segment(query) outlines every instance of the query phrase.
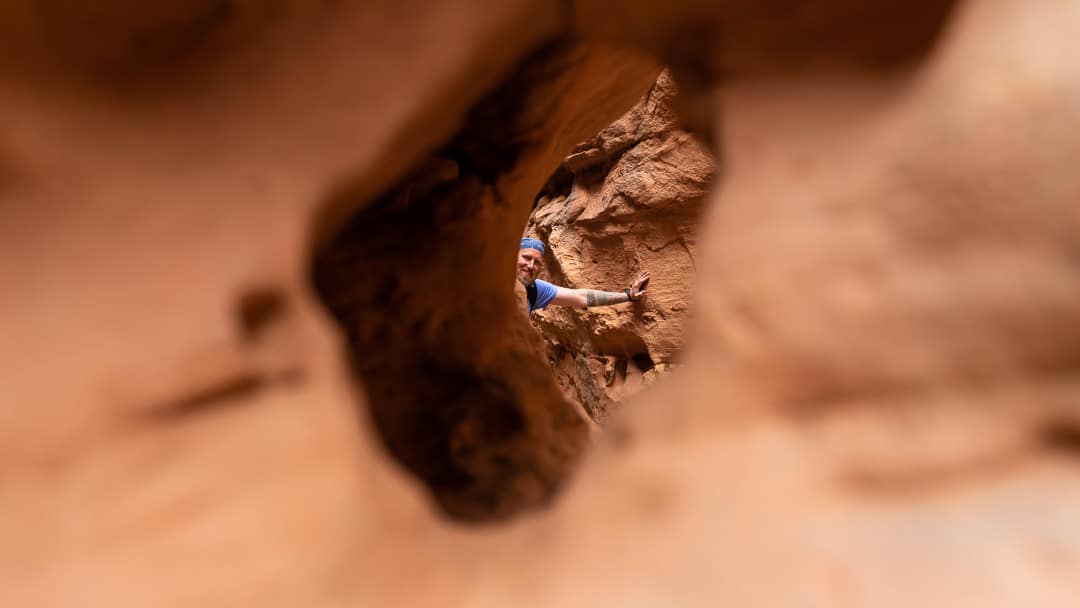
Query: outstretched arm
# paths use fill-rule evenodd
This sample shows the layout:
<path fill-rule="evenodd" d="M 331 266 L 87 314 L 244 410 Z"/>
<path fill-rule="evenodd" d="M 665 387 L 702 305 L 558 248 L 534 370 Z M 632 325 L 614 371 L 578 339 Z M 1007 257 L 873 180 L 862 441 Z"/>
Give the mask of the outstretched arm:
<path fill-rule="evenodd" d="M 552 304 L 580 308 L 614 305 L 630 301 L 637 301 L 645 296 L 645 288 L 649 279 L 648 271 L 642 271 L 628 289 L 623 292 L 609 292 L 590 289 L 569 289 L 560 287 L 551 302 Z"/>
<path fill-rule="evenodd" d="M 570 289 L 560 287 L 551 302 L 552 304 L 577 308 L 584 308 L 598 306 L 605 306 L 628 302 L 629 298 L 625 292 L 608 292 L 590 289 Z"/>

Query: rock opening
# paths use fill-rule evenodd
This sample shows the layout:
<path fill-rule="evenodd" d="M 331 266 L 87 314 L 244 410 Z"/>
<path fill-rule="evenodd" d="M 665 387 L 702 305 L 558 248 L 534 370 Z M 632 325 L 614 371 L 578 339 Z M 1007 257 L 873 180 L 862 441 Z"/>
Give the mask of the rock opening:
<path fill-rule="evenodd" d="M 388 451 L 426 484 L 440 507 L 452 517 L 470 521 L 499 520 L 548 503 L 574 468 L 587 443 L 587 423 L 557 386 L 543 355 L 545 348 L 519 308 L 511 288 L 515 244 L 532 206 L 533 196 L 570 148 L 622 115 L 650 87 L 660 69 L 649 59 L 635 54 L 560 40 L 533 54 L 505 83 L 473 107 L 462 130 L 386 193 L 349 220 L 315 252 L 313 284 L 347 335 L 351 364 L 370 402 L 370 414 Z M 336 200 L 350 196 L 348 191 L 335 195 Z"/>
<path fill-rule="evenodd" d="M 632 305 L 581 310 L 551 307 L 532 316 L 534 324 L 544 337 L 558 381 L 570 398 L 580 402 L 593 419 L 601 423 L 624 401 L 670 370 L 675 363 L 684 341 L 683 329 L 691 307 L 700 205 L 717 172 L 716 160 L 699 139 L 689 132 L 677 113 L 678 89 L 670 73 L 665 70 L 633 108 L 595 136 L 577 145 L 555 170 L 539 193 L 526 232 L 548 243 L 548 266 L 553 279 L 563 286 L 622 290 L 640 268 L 649 270 L 652 276 L 646 300 Z"/>

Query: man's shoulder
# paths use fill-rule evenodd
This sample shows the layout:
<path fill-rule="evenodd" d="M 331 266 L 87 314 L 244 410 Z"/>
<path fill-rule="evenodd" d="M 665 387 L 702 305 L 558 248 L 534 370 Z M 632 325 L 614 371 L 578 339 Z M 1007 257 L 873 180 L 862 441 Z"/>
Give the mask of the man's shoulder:
<path fill-rule="evenodd" d="M 554 299 L 558 292 L 558 287 L 548 282 L 537 279 L 533 283 L 536 288 L 536 296 L 534 305 L 534 309 L 540 309 L 544 308 Z"/>
<path fill-rule="evenodd" d="M 558 286 L 546 281 L 537 278 L 534 282 L 536 286 L 539 293 L 552 293 L 558 290 Z"/>

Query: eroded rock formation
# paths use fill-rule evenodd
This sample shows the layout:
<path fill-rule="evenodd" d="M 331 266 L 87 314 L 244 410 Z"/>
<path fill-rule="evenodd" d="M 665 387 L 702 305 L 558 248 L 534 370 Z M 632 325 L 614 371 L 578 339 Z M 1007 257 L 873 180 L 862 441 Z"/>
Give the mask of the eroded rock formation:
<path fill-rule="evenodd" d="M 538 199 L 526 230 L 549 245 L 548 276 L 559 285 L 622 291 L 642 268 L 652 271 L 647 300 L 636 305 L 578 311 L 554 306 L 532 315 L 549 345 L 548 357 L 564 390 L 582 403 L 593 419 L 604 420 L 615 403 L 630 397 L 670 369 L 684 341 L 684 328 L 691 302 L 701 203 L 716 170 L 713 156 L 681 126 L 675 110 L 677 88 L 669 72 L 665 71 L 633 109 L 595 136 L 575 148 L 549 180 Z"/>
<path fill-rule="evenodd" d="M 1080 78 L 1076 41 L 1080 4 L 1056 0 L 862 0 L 623 3 L 506 1 L 321 3 L 109 0 L 88 9 L 76 2 L 9 2 L 0 7 L 0 248 L 0 369 L 4 373 L 0 431 L 0 600 L 3 606 L 794 606 L 1074 606 L 1080 589 L 1080 476 L 1077 465 L 1080 346 L 1079 200 Z M 411 376 L 372 390 L 348 368 L 349 330 L 330 317 L 310 281 L 312 257 L 348 222 L 422 167 L 443 176 L 438 151 L 467 125 L 466 115 L 536 49 L 574 31 L 587 42 L 645 49 L 671 68 L 681 89 L 680 116 L 719 150 L 725 173 L 709 193 L 699 240 L 695 310 L 679 376 L 622 409 L 558 501 L 508 525 L 475 530 L 450 521 L 427 499 L 429 488 L 390 457 L 367 413 L 381 395 L 413 405 L 425 379 Z M 601 68 L 560 95 L 497 111 L 506 124 L 537 124 L 552 129 L 492 175 L 456 170 L 481 191 L 444 211 L 454 221 L 473 204 L 497 219 L 480 256 L 415 259 L 374 238 L 413 279 L 439 268 L 471 282 L 506 256 L 505 277 L 477 315 L 499 328 L 520 312 L 511 294 L 512 257 L 533 196 L 575 144 L 625 111 L 644 92 L 593 87 L 611 72 Z M 497 358 L 506 352 L 424 323 L 431 290 L 419 280 L 396 292 L 407 310 L 376 309 L 395 336 L 423 337 L 415 346 L 374 342 L 405 368 L 442 345 Z M 398 224 L 402 243 L 440 231 L 438 209 L 414 208 L 418 220 Z M 478 386 L 483 404 L 495 385 L 512 388 L 527 375 Z M 466 465 L 486 472 L 503 446 Z M 361 262 L 349 280 L 363 282 L 370 269 Z M 498 191 L 510 212 L 487 203 Z M 451 371 L 435 365 L 443 389 Z"/>
<path fill-rule="evenodd" d="M 347 335 L 354 369 L 363 380 L 375 423 L 391 452 L 430 486 L 442 507 L 457 517 L 473 520 L 500 519 L 549 502 L 578 462 L 585 448 L 586 424 L 572 406 L 563 399 L 538 353 L 537 337 L 521 315 L 509 314 L 512 255 L 506 255 L 530 207 L 529 202 L 558 157 L 553 154 L 619 115 L 655 79 L 659 66 L 643 56 L 561 39 L 527 57 L 514 76 L 478 104 L 454 139 L 362 213 L 358 214 L 319 251 L 315 261 L 315 284 Z M 347 189 L 338 198 L 353 196 Z"/>

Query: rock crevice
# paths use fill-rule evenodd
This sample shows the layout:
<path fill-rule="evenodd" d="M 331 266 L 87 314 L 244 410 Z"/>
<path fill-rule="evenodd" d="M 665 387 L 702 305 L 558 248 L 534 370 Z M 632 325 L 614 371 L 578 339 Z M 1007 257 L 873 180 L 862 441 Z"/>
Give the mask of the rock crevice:
<path fill-rule="evenodd" d="M 526 232 L 543 239 L 549 244 L 549 279 L 567 287 L 622 291 L 639 270 L 649 270 L 652 276 L 646 302 L 580 311 L 551 307 L 534 315 L 534 322 L 549 346 L 548 358 L 560 383 L 572 398 L 579 400 L 594 419 L 603 421 L 620 401 L 634 394 L 674 364 L 684 341 L 683 331 L 691 305 L 699 215 L 702 200 L 717 172 L 714 157 L 683 126 L 677 115 L 678 89 L 669 71 L 664 71 L 632 109 L 590 139 L 574 147 L 540 192 Z M 649 360 L 645 367 L 632 362 Z"/>

